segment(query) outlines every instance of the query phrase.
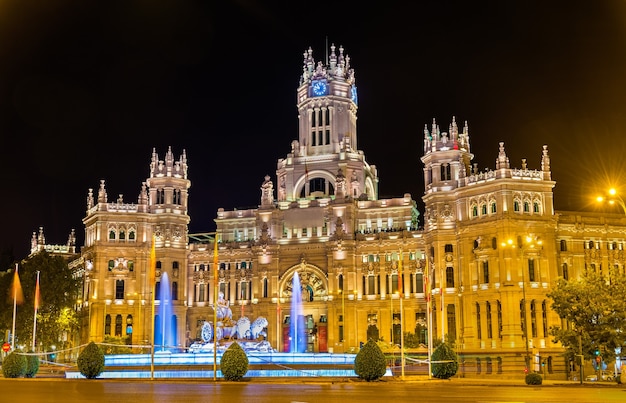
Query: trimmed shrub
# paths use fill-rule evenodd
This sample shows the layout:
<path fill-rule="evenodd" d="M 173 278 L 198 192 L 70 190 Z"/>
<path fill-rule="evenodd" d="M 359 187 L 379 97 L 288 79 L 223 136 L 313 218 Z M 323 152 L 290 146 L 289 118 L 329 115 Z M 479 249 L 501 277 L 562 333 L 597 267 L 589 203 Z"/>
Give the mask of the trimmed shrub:
<path fill-rule="evenodd" d="M 458 364 L 458 358 L 456 353 L 448 342 L 439 344 L 431 356 L 432 363 L 431 366 L 433 376 L 440 379 L 447 379 L 453 376 L 457 373 L 459 365 Z M 435 361 L 450 361 L 448 362 L 443 362 L 439 363 Z"/>
<path fill-rule="evenodd" d="M 3 374 L 5 378 L 17 378 L 25 375 L 27 368 L 27 364 L 26 359 L 24 355 L 20 354 L 16 351 L 12 351 L 9 355 L 5 357 L 2 363 L 2 368 Z"/>
<path fill-rule="evenodd" d="M 38 356 L 34 354 L 30 355 L 25 356 L 26 362 L 26 367 L 25 374 L 24 374 L 26 378 L 34 378 L 37 373 L 39 369 L 40 365 L 40 360 Z M 31 353 L 35 353 L 32 351 L 28 352 Z"/>
<path fill-rule="evenodd" d="M 249 361 L 245 352 L 237 342 L 233 342 L 223 354 L 220 363 L 220 368 L 223 376 L 226 380 L 233 381 L 240 381 L 247 372 L 248 370 Z"/>
<path fill-rule="evenodd" d="M 528 385 L 541 385 L 542 383 L 542 377 L 540 374 L 536 373 L 528 373 L 525 377 L 525 383 Z"/>
<path fill-rule="evenodd" d="M 93 379 L 98 377 L 104 369 L 105 363 L 105 358 L 103 353 L 97 345 L 92 340 L 79 355 L 77 362 L 78 369 L 81 374 L 88 379 Z"/>
<path fill-rule="evenodd" d="M 354 370 L 358 377 L 367 381 L 379 380 L 386 372 L 386 361 L 383 353 L 379 346 L 371 338 L 360 350 L 355 357 L 354 366 Z"/>

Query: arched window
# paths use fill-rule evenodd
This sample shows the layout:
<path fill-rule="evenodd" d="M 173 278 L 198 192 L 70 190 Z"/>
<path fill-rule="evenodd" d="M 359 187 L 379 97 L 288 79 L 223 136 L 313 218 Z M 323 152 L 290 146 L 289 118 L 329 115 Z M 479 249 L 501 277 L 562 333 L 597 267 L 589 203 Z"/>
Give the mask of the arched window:
<path fill-rule="evenodd" d="M 514 210 L 515 212 L 519 212 L 520 210 L 520 204 L 518 200 L 515 200 L 514 203 Z"/>
<path fill-rule="evenodd" d="M 115 325 L 115 337 L 122 337 L 122 328 L 123 320 L 122 315 L 118 314 L 117 316 L 116 314 Z"/>
<path fill-rule="evenodd" d="M 111 333 L 111 315 L 109 314 L 107 314 L 105 318 L 105 325 L 104 334 L 106 335 L 110 335 Z"/>

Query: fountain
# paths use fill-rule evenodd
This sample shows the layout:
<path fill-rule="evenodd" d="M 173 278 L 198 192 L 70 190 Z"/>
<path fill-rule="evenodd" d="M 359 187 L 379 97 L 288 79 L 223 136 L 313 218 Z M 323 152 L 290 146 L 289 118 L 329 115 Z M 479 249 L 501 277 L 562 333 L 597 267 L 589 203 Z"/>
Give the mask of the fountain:
<path fill-rule="evenodd" d="M 232 311 L 227 300 L 221 292 L 215 304 L 217 322 L 215 331 L 217 342 L 216 348 L 213 339 L 214 330 L 211 322 L 205 321 L 201 331 L 202 341 L 192 344 L 186 352 L 172 351 L 171 347 L 176 345 L 176 318 L 172 314 L 171 296 L 168 276 L 165 272 L 161 280 L 159 313 L 155 320 L 155 348 L 168 353 L 155 355 L 141 354 L 105 355 L 106 370 L 98 378 L 209 378 L 222 375 L 219 369 L 215 375 L 209 367 L 214 363 L 214 354 L 219 363 L 224 352 L 231 343 L 239 343 L 246 352 L 250 367 L 245 377 L 322 377 L 326 376 L 345 377 L 354 377 L 354 354 L 312 353 L 307 352 L 307 336 L 304 316 L 302 311 L 302 289 L 299 275 L 296 271 L 293 278 L 289 351 L 278 352 L 272 348 L 265 333 L 268 323 L 266 318 L 260 316 L 252 322 L 243 314 L 236 322 L 232 319 Z M 67 370 L 64 376 L 69 379 L 84 378 L 78 370 Z M 387 370 L 386 376 L 392 376 L 391 371 Z"/>
<path fill-rule="evenodd" d="M 158 314 L 155 318 L 154 327 L 155 325 L 155 351 L 160 352 L 167 352 L 176 346 L 176 318 L 173 314 L 172 309 L 172 303 L 170 283 L 169 278 L 167 273 L 162 273 L 161 280 L 159 286 L 159 301 Z"/>
<path fill-rule="evenodd" d="M 301 353 L 306 352 L 306 346 L 307 342 L 305 330 L 305 318 L 302 311 L 302 293 L 301 284 L 298 272 L 296 271 L 293 276 L 291 310 L 290 334 L 289 352 L 294 353 Z"/>

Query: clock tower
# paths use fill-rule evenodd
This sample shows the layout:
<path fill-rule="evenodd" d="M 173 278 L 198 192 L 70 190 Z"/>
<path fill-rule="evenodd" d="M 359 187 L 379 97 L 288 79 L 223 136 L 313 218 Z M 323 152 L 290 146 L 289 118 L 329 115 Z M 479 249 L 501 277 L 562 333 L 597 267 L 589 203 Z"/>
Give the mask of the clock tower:
<path fill-rule="evenodd" d="M 292 151 L 287 157 L 278 161 L 277 177 L 279 185 L 278 190 L 278 202 L 290 202 L 302 198 L 365 198 L 376 201 L 378 190 L 378 178 L 375 166 L 366 163 L 363 152 L 357 149 L 357 134 L 356 127 L 358 104 L 355 74 L 350 65 L 350 60 L 341 46 L 337 49 L 332 44 L 326 66 L 322 61 L 315 62 L 311 47 L 304 53 L 303 70 L 297 90 L 297 102 L 299 125 L 298 140 L 292 141 Z"/>

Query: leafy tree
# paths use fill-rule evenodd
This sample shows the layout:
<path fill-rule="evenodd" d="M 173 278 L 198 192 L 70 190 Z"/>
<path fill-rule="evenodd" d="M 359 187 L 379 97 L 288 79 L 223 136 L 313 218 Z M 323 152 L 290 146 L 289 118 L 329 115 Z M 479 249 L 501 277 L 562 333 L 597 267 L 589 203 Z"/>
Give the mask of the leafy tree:
<path fill-rule="evenodd" d="M 458 370 L 458 357 L 452 345 L 447 342 L 445 342 L 438 345 L 430 357 L 432 362 L 431 367 L 433 376 L 440 379 L 447 379 L 455 375 Z M 438 361 L 446 361 L 444 362 L 436 362 Z"/>
<path fill-rule="evenodd" d="M 37 345 L 49 352 L 52 345 L 62 346 L 64 333 L 71 334 L 76 330 L 78 322 L 71 317 L 75 314 L 73 309 L 79 294 L 80 281 L 73 276 L 67 262 L 63 257 L 51 255 L 44 250 L 19 263 L 19 277 L 25 301 L 17 307 L 16 324 L 16 341 L 21 344 L 32 345 L 34 306 L 37 271 L 40 271 L 40 304 L 38 309 L 36 333 Z M 13 311 L 13 298 L 8 291 L 6 298 L 0 298 L 0 329 L 12 329 Z M 10 290 L 14 276 L 13 272 L 0 274 L 0 289 Z"/>
<path fill-rule="evenodd" d="M 384 354 L 376 342 L 371 339 L 360 349 L 355 358 L 354 365 L 355 372 L 359 378 L 369 381 L 377 380 L 386 374 L 386 362 Z"/>
<path fill-rule="evenodd" d="M 249 361 L 245 352 L 237 342 L 233 342 L 223 354 L 220 363 L 220 369 L 223 375 L 226 380 L 235 381 L 241 380 L 248 370 Z"/>
<path fill-rule="evenodd" d="M 567 354 L 571 357 L 579 353 L 581 347 L 584 358 L 591 359 L 595 357 L 596 352 L 600 352 L 607 363 L 615 360 L 615 349 L 623 347 L 626 340 L 626 301 L 623 296 L 626 295 L 626 276 L 611 269 L 607 278 L 593 271 L 589 271 L 577 280 L 568 280 L 560 279 L 557 284 L 547 295 L 553 301 L 552 308 L 561 318 L 567 321 L 567 328 L 555 327 L 550 328 L 550 334 L 567 349 Z"/>
<path fill-rule="evenodd" d="M 79 355 L 77 361 L 77 366 L 80 373 L 88 379 L 95 379 L 101 374 L 105 366 L 105 359 L 104 355 L 98 346 L 92 341 L 85 348 Z"/>

